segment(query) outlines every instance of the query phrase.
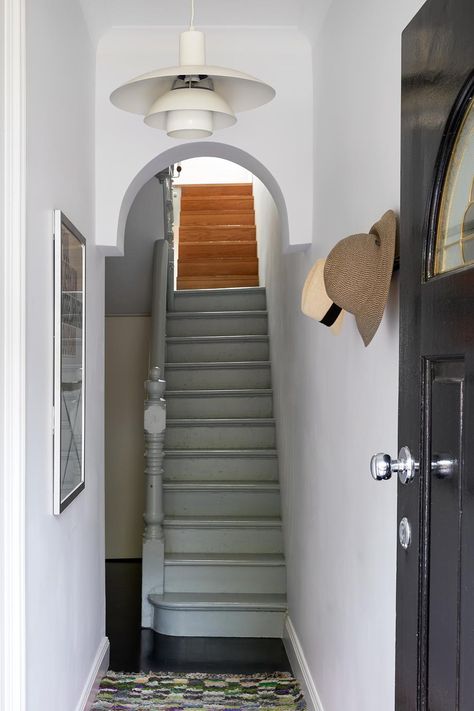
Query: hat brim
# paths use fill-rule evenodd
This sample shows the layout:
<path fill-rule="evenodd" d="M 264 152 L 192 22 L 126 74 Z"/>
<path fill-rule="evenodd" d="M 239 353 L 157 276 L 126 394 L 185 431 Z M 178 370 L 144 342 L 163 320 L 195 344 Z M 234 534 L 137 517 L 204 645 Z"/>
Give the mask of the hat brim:
<path fill-rule="evenodd" d="M 354 314 L 359 332 L 366 347 L 371 342 L 381 322 L 388 297 L 393 270 L 396 243 L 397 223 L 395 213 L 390 210 L 385 213 L 379 221 L 372 226 L 369 234 L 352 235 L 340 241 L 331 251 L 326 261 L 325 274 L 325 282 L 328 295 L 347 311 Z M 359 284 L 354 283 L 354 279 L 359 280 Z"/>
<path fill-rule="evenodd" d="M 301 306 L 302 312 L 307 316 L 327 326 L 334 335 L 338 335 L 342 327 L 345 313 L 342 309 L 339 311 L 334 303 L 327 293 L 324 281 L 324 273 L 325 259 L 318 259 L 313 266 L 308 274 L 302 291 Z"/>
<path fill-rule="evenodd" d="M 379 221 L 372 226 L 369 233 L 376 236 L 380 241 L 380 266 L 378 272 L 378 278 L 373 280 L 373 289 L 366 302 L 354 313 L 358 329 L 365 346 L 369 345 L 379 327 L 382 320 L 388 298 L 393 272 L 393 268 L 395 255 L 397 224 L 395 213 L 390 210 L 385 213 Z"/>

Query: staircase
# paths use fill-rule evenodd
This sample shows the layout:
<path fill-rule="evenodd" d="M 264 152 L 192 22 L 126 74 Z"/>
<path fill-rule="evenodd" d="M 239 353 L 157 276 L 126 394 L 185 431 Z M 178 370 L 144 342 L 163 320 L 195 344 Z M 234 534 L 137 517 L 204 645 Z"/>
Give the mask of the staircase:
<path fill-rule="evenodd" d="M 181 187 L 181 202 L 179 236 L 179 251 L 177 285 L 178 289 L 200 289 L 230 287 L 259 286 L 254 202 L 252 184 L 238 184 L 190 185 Z"/>
<path fill-rule="evenodd" d="M 282 637 L 286 607 L 286 576 L 282 542 L 280 500 L 273 414 L 265 290 L 260 288 L 176 291 L 174 312 L 167 314 L 167 421 L 165 441 L 164 518 L 165 550 L 163 595 L 149 595 L 154 609 L 154 630 L 167 635 L 242 637 Z"/>

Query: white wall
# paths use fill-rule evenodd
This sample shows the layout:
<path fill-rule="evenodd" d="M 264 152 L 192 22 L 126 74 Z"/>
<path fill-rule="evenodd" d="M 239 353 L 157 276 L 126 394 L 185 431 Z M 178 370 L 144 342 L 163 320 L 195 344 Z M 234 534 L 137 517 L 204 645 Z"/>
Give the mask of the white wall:
<path fill-rule="evenodd" d="M 233 162 L 217 158 L 207 157 L 202 157 L 183 161 L 180 163 L 182 170 L 179 177 L 173 179 L 173 184 L 177 186 L 189 184 L 237 183 L 252 183 L 252 174 L 247 170 L 241 166 Z"/>
<path fill-rule="evenodd" d="M 278 250 L 282 253 L 281 226 L 281 222 L 277 207 L 271 195 L 265 185 L 258 178 L 253 177 L 253 188 L 258 255 L 259 279 L 260 286 L 266 286 L 267 265 L 269 250 Z"/>
<path fill-rule="evenodd" d="M 314 66 L 315 77 L 316 137 L 314 159 L 316 178 L 313 247 L 305 253 L 282 257 L 277 235 L 268 254 L 266 276 L 270 313 L 270 329 L 278 434 L 288 579 L 289 612 L 325 711 L 390 711 L 394 706 L 395 596 L 397 523 L 395 480 L 375 484 L 369 473 L 369 458 L 377 451 L 397 452 L 398 324 L 398 290 L 395 276 L 382 325 L 369 347 L 365 349 L 352 317 L 346 318 L 340 338 L 299 311 L 303 281 L 315 259 L 326 254 L 337 240 L 350 234 L 368 230 L 386 209 L 399 207 L 400 55 L 401 31 L 422 4 L 420 0 L 395 3 L 384 0 L 334 0 L 315 43 Z"/>
<path fill-rule="evenodd" d="M 104 641 L 104 598 L 103 395 L 104 261 L 95 245 L 94 222 L 94 54 L 77 0 L 27 0 L 27 7 L 27 334 L 27 500 L 26 504 L 27 588 L 27 711 L 74 711 L 81 697 L 97 653 Z M 58 518 L 52 515 L 53 280 L 52 214 L 53 208 L 61 208 L 87 239 L 87 284 L 86 427 L 85 490 Z"/>
<path fill-rule="evenodd" d="M 295 177 L 302 158 L 312 154 L 312 72 L 310 47 L 305 35 L 293 28 L 244 28 L 214 27 L 206 28 L 208 62 L 216 65 L 235 66 L 268 82 L 276 88 L 277 96 L 272 102 L 256 110 L 239 114 L 237 125 L 216 134 L 205 143 L 189 141 L 181 143 L 143 124 L 142 117 L 119 110 L 109 102 L 110 93 L 127 79 L 160 66 L 170 66 L 176 61 L 179 31 L 149 27 L 145 29 L 116 28 L 104 35 L 99 43 L 97 59 L 96 114 L 97 140 L 96 169 L 96 226 L 101 245 L 111 254 L 117 249 L 122 249 L 124 212 L 121 208 L 124 201 L 127 209 L 136 192 L 153 173 L 171 163 L 200 155 L 212 155 L 207 146 L 219 151 L 216 157 L 229 158 L 226 152 L 238 151 L 248 162 L 244 166 L 263 179 L 266 170 L 271 175 L 282 203 L 287 208 L 289 229 L 285 238 L 290 245 L 307 244 L 311 232 L 313 188 L 311 165 L 304 183 L 297 184 Z M 309 207 L 301 211 L 301 202 Z M 158 162 L 161 155 L 164 165 Z"/>

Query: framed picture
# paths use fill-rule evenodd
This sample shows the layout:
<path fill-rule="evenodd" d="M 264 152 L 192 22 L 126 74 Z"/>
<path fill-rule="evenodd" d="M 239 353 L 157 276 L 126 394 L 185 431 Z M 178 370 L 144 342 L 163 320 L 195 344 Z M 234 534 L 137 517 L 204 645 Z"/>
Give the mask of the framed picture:
<path fill-rule="evenodd" d="M 58 516 L 85 487 L 84 455 L 85 447 L 85 285 L 86 240 L 59 209 L 54 214 L 54 494 L 53 513 Z"/>

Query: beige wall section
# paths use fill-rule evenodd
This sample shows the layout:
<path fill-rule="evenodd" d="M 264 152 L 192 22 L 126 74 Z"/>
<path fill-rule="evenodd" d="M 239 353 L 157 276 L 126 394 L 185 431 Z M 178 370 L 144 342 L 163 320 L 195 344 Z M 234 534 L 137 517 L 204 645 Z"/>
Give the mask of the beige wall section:
<path fill-rule="evenodd" d="M 143 419 L 144 385 L 147 375 L 150 332 L 150 316 L 107 316 L 106 324 L 105 448 L 106 524 L 106 558 L 141 558 L 144 502 L 144 458 Z"/>

